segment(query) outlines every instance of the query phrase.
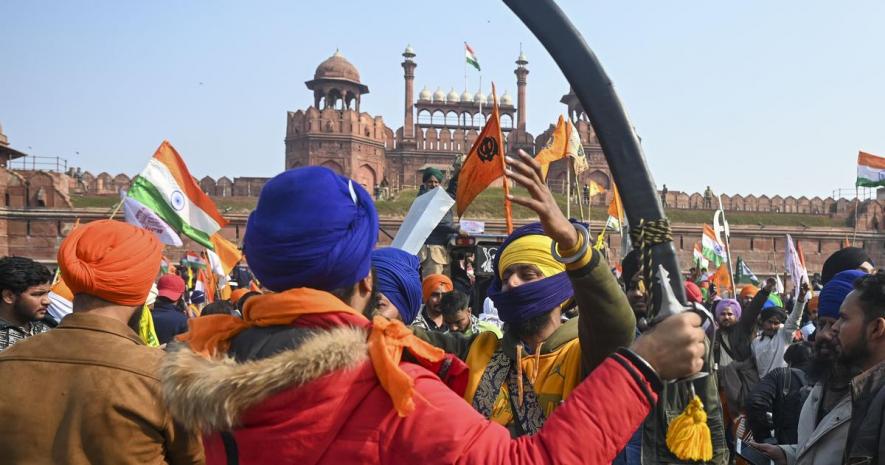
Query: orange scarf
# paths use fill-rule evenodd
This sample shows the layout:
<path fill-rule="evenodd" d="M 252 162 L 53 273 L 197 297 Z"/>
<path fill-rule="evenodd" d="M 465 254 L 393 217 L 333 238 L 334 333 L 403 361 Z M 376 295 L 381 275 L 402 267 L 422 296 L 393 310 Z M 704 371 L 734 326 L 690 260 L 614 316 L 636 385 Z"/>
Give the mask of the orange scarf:
<path fill-rule="evenodd" d="M 228 315 L 210 315 L 188 320 L 189 331 L 176 339 L 186 342 L 192 350 L 204 356 L 227 352 L 231 339 L 247 328 L 290 324 L 301 316 L 341 312 L 364 318 L 361 314 L 331 294 L 323 291 L 306 288 L 295 288 L 287 291 L 253 297 L 245 305 L 243 319 Z M 403 417 L 414 411 L 414 380 L 399 367 L 404 347 L 417 359 L 427 362 L 437 362 L 445 356 L 444 351 L 431 345 L 416 337 L 398 320 L 389 320 L 375 315 L 371 324 L 366 320 L 365 328 L 371 328 L 368 340 L 368 353 L 375 372 L 383 389 L 388 393 L 399 416 Z"/>

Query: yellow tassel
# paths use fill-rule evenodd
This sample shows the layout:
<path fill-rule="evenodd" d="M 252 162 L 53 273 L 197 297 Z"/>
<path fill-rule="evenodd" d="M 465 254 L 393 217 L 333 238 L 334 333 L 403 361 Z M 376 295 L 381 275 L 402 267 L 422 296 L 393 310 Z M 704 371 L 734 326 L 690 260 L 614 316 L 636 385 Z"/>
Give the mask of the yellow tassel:
<path fill-rule="evenodd" d="M 682 460 L 703 461 L 710 461 L 713 457 L 713 451 L 710 428 L 707 424 L 707 415 L 703 408 L 703 404 L 698 396 L 694 396 L 684 411 L 670 423 L 666 436 L 666 443 L 669 450 L 678 458 Z"/>

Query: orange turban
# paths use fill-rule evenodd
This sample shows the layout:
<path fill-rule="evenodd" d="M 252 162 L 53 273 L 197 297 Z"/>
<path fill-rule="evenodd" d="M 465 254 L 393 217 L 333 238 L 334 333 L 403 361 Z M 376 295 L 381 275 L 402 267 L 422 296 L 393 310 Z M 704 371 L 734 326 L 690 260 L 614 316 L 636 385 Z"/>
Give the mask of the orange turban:
<path fill-rule="evenodd" d="M 110 220 L 100 220 L 76 228 L 62 241 L 57 258 L 64 280 L 74 295 L 88 294 L 119 305 L 136 306 L 144 304 L 160 267 L 163 246 L 152 232 L 121 222 Z"/>
<path fill-rule="evenodd" d="M 444 291 L 448 292 L 453 290 L 453 284 L 450 278 L 442 274 L 433 274 L 427 276 L 422 282 L 422 296 L 424 301 L 427 302 L 431 294 L 438 290 L 440 285 L 444 285 Z"/>
<path fill-rule="evenodd" d="M 753 298 L 757 294 L 759 290 L 756 286 L 752 285 L 746 285 L 741 289 L 740 294 L 740 298 L 744 299 Z"/>

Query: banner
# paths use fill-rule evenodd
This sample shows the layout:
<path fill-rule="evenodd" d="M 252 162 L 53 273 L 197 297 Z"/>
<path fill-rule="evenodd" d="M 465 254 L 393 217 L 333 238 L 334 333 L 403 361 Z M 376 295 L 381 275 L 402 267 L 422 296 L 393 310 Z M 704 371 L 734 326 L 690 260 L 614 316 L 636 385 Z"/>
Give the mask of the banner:
<path fill-rule="evenodd" d="M 122 199 L 123 205 L 124 215 L 126 222 L 133 225 L 147 230 L 153 232 L 162 243 L 178 247 L 183 245 L 182 240 L 176 232 L 152 210 L 133 198 L 126 196 L 124 191 Z"/>

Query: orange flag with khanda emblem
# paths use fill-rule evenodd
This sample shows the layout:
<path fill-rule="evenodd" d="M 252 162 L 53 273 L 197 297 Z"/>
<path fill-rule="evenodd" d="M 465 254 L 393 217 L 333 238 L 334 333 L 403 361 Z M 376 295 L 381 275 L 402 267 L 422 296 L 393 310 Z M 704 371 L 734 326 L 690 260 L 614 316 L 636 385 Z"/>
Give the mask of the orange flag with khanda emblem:
<path fill-rule="evenodd" d="M 459 173 L 456 195 L 456 207 L 459 218 L 475 198 L 493 182 L 505 175 L 504 142 L 500 124 L 500 120 L 494 84 L 492 85 L 493 101 L 492 114 L 471 148 Z M 505 211 L 508 233 L 512 232 L 512 216 L 510 200 L 508 199 L 509 189 L 507 178 L 504 178 Z"/>

